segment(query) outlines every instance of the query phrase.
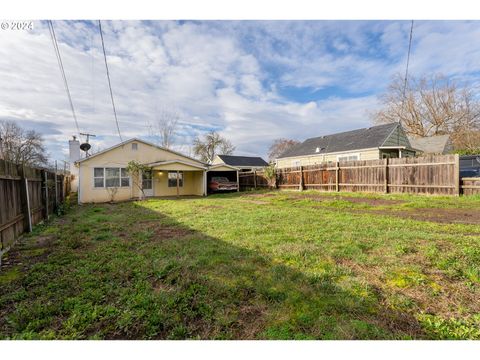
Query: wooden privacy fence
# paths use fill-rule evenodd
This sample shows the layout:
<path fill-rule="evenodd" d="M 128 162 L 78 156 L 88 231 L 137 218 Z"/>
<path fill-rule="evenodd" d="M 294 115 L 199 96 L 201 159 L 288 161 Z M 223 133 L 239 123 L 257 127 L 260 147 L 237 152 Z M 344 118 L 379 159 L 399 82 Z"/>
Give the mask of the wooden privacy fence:
<path fill-rule="evenodd" d="M 480 195 L 480 178 L 476 177 L 478 178 L 462 178 L 462 190 L 464 195 Z"/>
<path fill-rule="evenodd" d="M 0 160 L 0 255 L 10 247 L 21 234 L 31 230 L 33 226 L 46 219 L 57 210 L 58 206 L 63 202 L 70 191 L 70 177 L 64 173 L 60 174 L 42 169 L 25 167 Z"/>
<path fill-rule="evenodd" d="M 459 155 L 432 155 L 432 156 L 337 162 L 332 162 L 300 167 L 276 169 L 276 187 L 283 189 L 314 189 L 322 191 L 357 191 L 387 193 L 416 193 L 450 195 L 459 195 L 462 189 L 459 177 Z M 240 173 L 239 181 L 241 189 L 268 186 L 263 172 Z M 262 181 L 260 186 L 258 180 Z"/>

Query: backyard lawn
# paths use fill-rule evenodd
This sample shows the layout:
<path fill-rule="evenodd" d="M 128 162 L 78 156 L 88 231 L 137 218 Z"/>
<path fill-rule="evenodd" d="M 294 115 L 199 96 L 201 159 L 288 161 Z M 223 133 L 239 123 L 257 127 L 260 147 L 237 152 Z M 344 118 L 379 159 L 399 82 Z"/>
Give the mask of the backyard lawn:
<path fill-rule="evenodd" d="M 480 197 L 435 197 L 306 192 L 247 192 L 188 199 L 154 199 L 141 202 L 72 206 L 66 214 L 38 227 L 4 257 L 0 274 L 0 338 L 31 339 L 389 339 L 480 339 Z"/>

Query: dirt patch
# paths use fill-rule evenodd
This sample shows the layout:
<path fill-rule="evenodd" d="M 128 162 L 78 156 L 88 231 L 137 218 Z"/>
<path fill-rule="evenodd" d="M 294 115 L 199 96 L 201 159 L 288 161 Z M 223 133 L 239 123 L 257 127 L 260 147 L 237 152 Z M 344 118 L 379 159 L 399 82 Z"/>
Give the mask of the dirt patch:
<path fill-rule="evenodd" d="M 240 199 L 242 200 L 238 200 L 245 203 L 250 203 L 259 205 L 263 205 L 268 204 L 268 202 L 260 200 L 254 200 Z"/>
<path fill-rule="evenodd" d="M 238 310 L 238 319 L 232 325 L 232 330 L 235 339 L 241 339 L 245 340 L 250 339 L 256 339 L 257 335 L 264 329 L 265 319 L 266 307 L 259 305 L 249 304 L 245 304 L 240 306 Z"/>
<path fill-rule="evenodd" d="M 352 202 L 350 203 L 366 204 L 372 206 L 399 205 L 406 202 L 402 200 L 396 200 L 377 198 L 360 197 L 338 196 L 332 196 L 317 194 L 303 194 L 301 195 L 297 195 L 292 198 L 299 199 L 304 199 L 321 202 L 326 201 L 339 201 L 337 200 Z"/>
<path fill-rule="evenodd" d="M 454 209 L 427 208 L 429 209 L 415 209 L 414 211 L 392 212 L 397 216 L 416 220 L 437 222 L 440 223 L 446 223 L 453 224 L 451 223 L 468 224 L 480 224 L 480 210 Z"/>
<path fill-rule="evenodd" d="M 275 195 L 276 194 L 268 193 L 255 193 L 253 194 L 243 194 L 242 197 L 250 197 L 257 198 L 274 197 Z"/>
<path fill-rule="evenodd" d="M 155 234 L 156 238 L 163 239 L 167 239 L 184 237 L 193 234 L 192 230 L 176 227 L 162 227 L 155 230 Z"/>

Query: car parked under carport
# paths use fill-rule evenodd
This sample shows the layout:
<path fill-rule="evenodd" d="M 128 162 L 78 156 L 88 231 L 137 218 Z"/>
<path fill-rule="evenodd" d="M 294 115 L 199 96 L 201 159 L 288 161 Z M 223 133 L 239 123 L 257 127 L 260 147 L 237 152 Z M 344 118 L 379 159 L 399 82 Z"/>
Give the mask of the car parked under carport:
<path fill-rule="evenodd" d="M 212 191 L 208 185 L 212 182 L 212 178 L 217 177 L 222 177 L 227 178 L 230 183 L 236 183 L 236 189 L 232 191 L 239 191 L 239 183 L 238 172 L 239 170 L 235 167 L 223 164 L 213 165 L 208 168 L 207 173 L 206 179 L 207 183 L 207 193 L 212 193 Z"/>

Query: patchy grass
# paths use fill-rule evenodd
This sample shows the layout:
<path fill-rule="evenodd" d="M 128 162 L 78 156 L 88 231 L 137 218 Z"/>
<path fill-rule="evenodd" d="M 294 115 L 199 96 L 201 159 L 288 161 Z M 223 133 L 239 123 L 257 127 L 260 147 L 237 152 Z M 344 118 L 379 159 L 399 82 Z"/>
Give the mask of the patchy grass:
<path fill-rule="evenodd" d="M 73 206 L 66 215 L 36 229 L 8 254 L 0 276 L 0 337 L 20 339 L 385 339 L 480 339 L 480 266 L 480 226 L 470 214 L 480 212 L 480 197 L 426 197 L 401 195 L 331 194 L 308 191 L 304 192 L 258 192 L 218 195 L 200 199 L 153 199 L 148 201 L 97 205 Z"/>

